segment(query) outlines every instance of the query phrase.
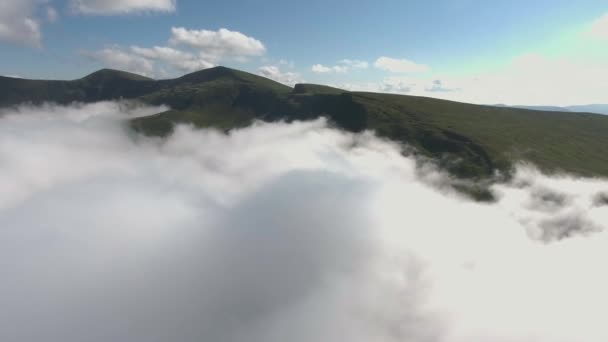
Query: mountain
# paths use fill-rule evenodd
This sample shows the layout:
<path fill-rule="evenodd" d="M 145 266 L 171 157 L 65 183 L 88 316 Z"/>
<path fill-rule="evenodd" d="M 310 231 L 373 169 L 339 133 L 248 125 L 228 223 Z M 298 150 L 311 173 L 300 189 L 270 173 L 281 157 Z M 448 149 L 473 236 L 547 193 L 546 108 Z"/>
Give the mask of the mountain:
<path fill-rule="evenodd" d="M 516 105 L 518 106 L 513 106 L 511 107 L 517 108 L 534 110 L 545 111 L 551 111 L 566 112 L 570 112 L 570 109 L 566 107 L 552 106 L 528 106 Z"/>
<path fill-rule="evenodd" d="M 573 112 L 581 112 L 594 113 L 608 115 L 608 104 L 591 104 L 589 105 L 579 105 L 562 107 L 554 106 L 525 106 L 521 105 L 511 106 L 509 107 L 516 108 L 529 109 L 533 110 L 548 111 Z M 505 105 L 501 104 L 495 106 L 502 107 L 508 107 Z"/>
<path fill-rule="evenodd" d="M 565 107 L 569 110 L 575 112 L 586 112 L 597 113 L 601 114 L 608 115 L 608 104 L 591 104 L 589 105 L 583 105 L 571 106 Z"/>
<path fill-rule="evenodd" d="M 508 173 L 516 161 L 531 161 L 547 172 L 563 171 L 586 176 L 608 176 L 608 116 L 586 113 L 574 113 L 559 111 L 544 111 L 507 107 L 476 105 L 423 97 L 347 91 L 340 89 L 310 84 L 300 84 L 292 88 L 256 75 L 223 67 L 217 67 L 189 74 L 176 79 L 154 80 L 125 72 L 105 69 L 80 79 L 69 81 L 30 80 L 0 77 L 0 106 L 10 106 L 25 102 L 38 103 L 49 101 L 65 104 L 76 101 L 83 102 L 118 99 L 134 99 L 153 105 L 166 104 L 173 109 L 156 115 L 134 119 L 130 124 L 135 130 L 148 135 L 168 135 L 176 123 L 189 123 L 201 127 L 215 127 L 225 130 L 245 126 L 255 120 L 304 120 L 326 116 L 335 126 L 354 132 L 370 129 L 385 138 L 414 147 L 417 154 L 434 159 L 443 167 L 457 177 L 481 179 L 491 176 L 498 170 Z"/>

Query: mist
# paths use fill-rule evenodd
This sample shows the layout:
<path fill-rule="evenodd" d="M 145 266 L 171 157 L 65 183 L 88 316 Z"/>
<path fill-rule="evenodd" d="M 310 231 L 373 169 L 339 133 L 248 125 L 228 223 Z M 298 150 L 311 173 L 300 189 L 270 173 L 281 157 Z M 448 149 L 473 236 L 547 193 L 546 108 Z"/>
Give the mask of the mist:
<path fill-rule="evenodd" d="M 374 136 L 372 131 L 354 135 L 333 129 L 323 120 L 288 123 L 260 123 L 226 133 L 180 125 L 167 139 L 143 137 L 127 129 L 126 118 L 152 114 L 165 109 L 104 102 L 90 105 L 22 107 L 0 111 L 0 297 L 0 341 L 133 342 L 166 341 L 269 342 L 290 341 L 533 342 L 607 342 L 608 280 L 604 261 L 608 259 L 608 180 L 542 174 L 531 165 L 520 165 L 512 182 L 492 185 L 496 203 L 477 203 L 443 185 L 454 181 L 445 174 L 414 159 L 402 156 L 402 147 Z"/>

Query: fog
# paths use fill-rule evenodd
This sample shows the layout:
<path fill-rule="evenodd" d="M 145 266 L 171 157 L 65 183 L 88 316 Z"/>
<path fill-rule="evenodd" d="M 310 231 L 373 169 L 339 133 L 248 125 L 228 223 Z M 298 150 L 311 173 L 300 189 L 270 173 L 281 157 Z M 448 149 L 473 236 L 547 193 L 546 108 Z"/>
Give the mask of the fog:
<path fill-rule="evenodd" d="M 608 295 L 608 276 L 605 265 L 608 255 L 608 180 L 542 175 L 530 165 L 521 165 L 511 183 L 493 185 L 496 203 L 476 203 L 442 185 L 454 181 L 439 171 L 401 155 L 401 147 L 375 137 L 371 132 L 354 135 L 332 129 L 323 120 L 289 123 L 260 123 L 227 134 L 180 125 L 168 139 L 142 137 L 128 130 L 124 119 L 163 110 L 109 102 L 89 105 L 25 107 L 0 112 L 0 340 L 8 342 L 143 342 L 156 341 L 277 342 L 281 341 L 422 342 L 603 342 L 608 341 Z"/>

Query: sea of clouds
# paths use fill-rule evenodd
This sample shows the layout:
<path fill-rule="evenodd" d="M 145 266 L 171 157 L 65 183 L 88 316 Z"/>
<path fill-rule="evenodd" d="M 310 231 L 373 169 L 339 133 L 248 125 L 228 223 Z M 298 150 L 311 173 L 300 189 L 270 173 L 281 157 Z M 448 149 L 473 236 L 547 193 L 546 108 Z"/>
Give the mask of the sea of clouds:
<path fill-rule="evenodd" d="M 355 135 L 332 129 L 323 120 L 289 123 L 261 123 L 227 133 L 181 126 L 168 139 L 141 137 L 126 128 L 125 119 L 163 110 L 110 102 L 87 105 L 22 107 L 0 111 L 0 342 L 149 342 L 153 341 L 276 342 L 282 341 L 417 342 L 608 342 L 608 272 L 605 265 L 608 258 L 608 180 L 542 175 L 531 167 L 521 166 L 511 183 L 493 185 L 496 203 L 477 203 L 439 184 L 452 182 L 448 176 L 401 154 L 401 147 L 366 133 Z"/>

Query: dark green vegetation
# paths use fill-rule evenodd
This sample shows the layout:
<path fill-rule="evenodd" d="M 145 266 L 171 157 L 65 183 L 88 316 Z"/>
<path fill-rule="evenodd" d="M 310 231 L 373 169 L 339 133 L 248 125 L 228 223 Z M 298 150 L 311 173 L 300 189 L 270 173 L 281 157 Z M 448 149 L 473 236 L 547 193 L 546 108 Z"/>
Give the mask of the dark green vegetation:
<path fill-rule="evenodd" d="M 354 132 L 370 129 L 375 130 L 380 136 L 415 147 L 416 153 L 433 159 L 454 175 L 463 178 L 483 179 L 494 175 L 498 169 L 507 175 L 515 161 L 531 161 L 548 172 L 563 171 L 588 176 L 608 176 L 608 116 L 585 113 L 551 112 L 504 107 L 474 105 L 422 97 L 344 91 L 339 89 L 317 85 L 301 84 L 292 88 L 259 76 L 223 67 L 216 67 L 169 80 L 153 80 L 133 74 L 111 70 L 102 70 L 78 80 L 68 81 L 26 80 L 0 77 L 0 106 L 9 106 L 25 102 L 38 103 L 49 101 L 66 104 L 76 101 L 83 102 L 118 99 L 134 99 L 151 104 L 165 104 L 171 107 L 170 111 L 147 117 L 131 120 L 131 126 L 138 131 L 150 135 L 168 135 L 176 123 L 187 123 L 202 127 L 215 127 L 226 130 L 247 125 L 256 119 L 269 121 L 284 120 L 305 120 L 325 116 L 336 126 Z M 478 197 L 487 196 L 481 188 Z"/>

